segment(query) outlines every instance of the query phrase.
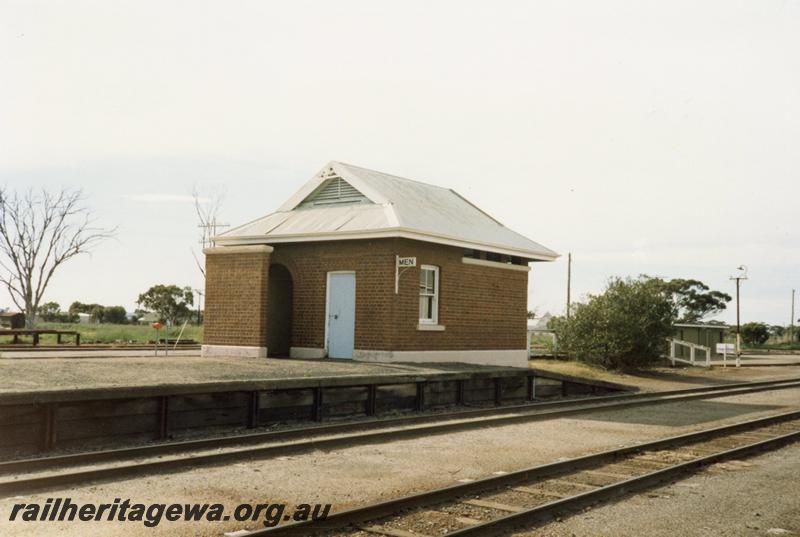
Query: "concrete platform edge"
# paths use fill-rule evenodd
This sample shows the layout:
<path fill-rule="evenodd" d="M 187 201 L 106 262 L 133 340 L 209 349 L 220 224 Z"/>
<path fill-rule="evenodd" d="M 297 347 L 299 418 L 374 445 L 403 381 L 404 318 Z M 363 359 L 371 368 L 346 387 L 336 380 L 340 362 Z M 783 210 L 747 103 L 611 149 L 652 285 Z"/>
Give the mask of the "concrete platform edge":
<path fill-rule="evenodd" d="M 550 372 L 527 369 L 497 367 L 475 371 L 430 373 L 423 374 L 407 373 L 326 377 L 285 378 L 181 384 L 168 384 L 141 386 L 119 386 L 111 387 L 24 391 L 0 393 L 0 405 L 31 404 L 145 397 L 168 395 L 205 394 L 221 392 L 355 386 L 399 384 L 421 382 L 435 382 L 499 377 L 528 376 L 533 375 L 546 378 L 627 391 L 636 391 L 633 387 L 604 381 L 568 376 Z"/>
<path fill-rule="evenodd" d="M 261 358 L 267 358 L 268 354 L 268 347 L 242 346 L 205 345 L 201 345 L 201 357 L 226 357 Z"/>

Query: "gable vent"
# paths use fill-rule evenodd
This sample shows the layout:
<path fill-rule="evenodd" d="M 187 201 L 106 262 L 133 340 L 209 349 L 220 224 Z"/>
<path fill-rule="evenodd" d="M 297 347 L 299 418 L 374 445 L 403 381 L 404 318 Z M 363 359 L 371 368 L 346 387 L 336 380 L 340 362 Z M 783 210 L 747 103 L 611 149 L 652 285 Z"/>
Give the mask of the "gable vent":
<path fill-rule="evenodd" d="M 334 177 L 325 181 L 300 204 L 300 207 L 305 207 L 329 204 L 346 203 L 359 203 L 369 201 L 366 197 L 344 180 L 338 177 Z"/>

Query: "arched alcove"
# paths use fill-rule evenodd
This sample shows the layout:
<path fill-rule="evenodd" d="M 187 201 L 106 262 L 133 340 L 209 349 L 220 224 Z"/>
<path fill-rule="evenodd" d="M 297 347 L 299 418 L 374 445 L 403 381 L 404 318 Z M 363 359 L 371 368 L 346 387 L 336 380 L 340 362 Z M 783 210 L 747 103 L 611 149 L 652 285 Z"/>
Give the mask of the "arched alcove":
<path fill-rule="evenodd" d="M 278 264 L 271 264 L 269 270 L 269 278 L 267 296 L 267 348 L 269 357 L 289 357 L 291 341 L 293 294 L 293 282 L 290 272 L 285 266 Z"/>

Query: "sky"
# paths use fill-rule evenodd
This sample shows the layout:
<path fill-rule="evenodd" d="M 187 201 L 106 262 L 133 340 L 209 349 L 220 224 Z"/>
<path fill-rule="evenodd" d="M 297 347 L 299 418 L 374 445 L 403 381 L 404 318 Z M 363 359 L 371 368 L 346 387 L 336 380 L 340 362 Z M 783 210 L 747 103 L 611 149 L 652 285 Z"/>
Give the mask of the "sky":
<path fill-rule="evenodd" d="M 796 1 L 423 1 L 110 1 L 0 0 L 0 184 L 8 188 L 82 188 L 99 224 L 117 228 L 116 237 L 61 268 L 45 296 L 66 306 L 75 300 L 134 308 L 138 295 L 156 282 L 203 287 L 191 250 L 198 250 L 198 230 L 190 193 L 225 191 L 221 219 L 235 226 L 273 211 L 331 159 L 453 188 L 511 228 L 563 254 L 559 261 L 532 266 L 528 306 L 541 314 L 563 312 L 566 294 L 566 253 L 573 254 L 572 297 L 600 292 L 609 277 L 645 274 L 698 280 L 733 295 L 736 267 L 746 265 L 749 279 L 742 283 L 742 320 L 789 324 L 792 287 L 800 289 L 800 239 L 797 228 L 800 187 L 800 2 Z M 735 321 L 733 304 L 718 319 Z M 0 306 L 11 306 L 9 298 L 0 293 Z"/>

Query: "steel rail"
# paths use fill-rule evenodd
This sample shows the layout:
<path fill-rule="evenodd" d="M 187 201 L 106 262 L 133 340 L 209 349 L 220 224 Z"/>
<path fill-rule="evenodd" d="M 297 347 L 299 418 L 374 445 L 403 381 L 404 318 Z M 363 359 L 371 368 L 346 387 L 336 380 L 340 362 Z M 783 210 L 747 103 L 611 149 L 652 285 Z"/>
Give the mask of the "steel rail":
<path fill-rule="evenodd" d="M 177 458 L 127 462 L 115 466 L 83 469 L 55 474 L 26 476 L 14 475 L 14 479 L 0 481 L 0 497 L 92 481 L 125 477 L 147 472 L 178 470 L 202 464 L 216 464 L 252 457 L 278 456 L 301 453 L 319 449 L 336 449 L 428 435 L 444 434 L 464 430 L 546 419 L 582 413 L 698 399 L 716 398 L 758 392 L 800 387 L 800 379 L 784 379 L 777 381 L 764 381 L 726 386 L 622 396 L 608 396 L 615 399 L 598 402 L 596 398 L 517 406 L 516 410 L 537 411 L 510 415 L 494 415 L 491 409 L 422 416 L 323 426 L 245 436 L 258 436 L 262 441 L 271 440 L 281 443 L 233 449 L 229 451 L 183 455 Z M 61 465 L 87 465 L 110 460 L 115 461 L 114 455 L 123 453 L 127 456 L 149 457 L 162 454 L 161 445 L 13 461 L 0 464 L 0 472 L 11 473 L 43 468 L 48 469 Z M 210 449 L 225 445 L 214 440 L 232 440 L 223 438 L 167 444 L 172 448 L 179 446 Z M 416 418 L 423 418 L 422 425 L 403 428 L 391 428 L 414 424 Z M 426 421 L 463 420 L 429 424 Z M 349 431 L 366 429 L 366 431 L 344 434 Z"/>
<path fill-rule="evenodd" d="M 502 535 L 517 527 L 535 525 L 547 521 L 560 513 L 568 512 L 587 507 L 598 502 L 607 500 L 660 485 L 684 474 L 698 470 L 707 465 L 729 459 L 733 459 L 753 454 L 762 451 L 774 449 L 800 440 L 800 429 L 780 436 L 755 442 L 691 460 L 648 473 L 549 503 L 477 525 L 448 533 L 448 535 L 457 537 Z"/>
<path fill-rule="evenodd" d="M 458 484 L 334 513 L 322 521 L 304 521 L 248 532 L 247 537 L 305 536 L 321 531 L 341 530 L 414 509 L 430 507 L 460 498 L 492 491 L 520 483 L 573 473 L 602 464 L 608 464 L 638 452 L 673 448 L 788 421 L 800 419 L 800 410 L 783 413 L 670 437 L 566 460 L 527 468 L 462 484 Z M 800 440 L 800 429 L 789 433 L 700 457 L 617 482 L 589 491 L 573 495 L 499 518 L 447 533 L 448 536 L 479 536 L 503 534 L 514 528 L 543 522 L 557 514 L 581 508 L 597 502 L 654 486 L 711 463 L 785 445 Z"/>

